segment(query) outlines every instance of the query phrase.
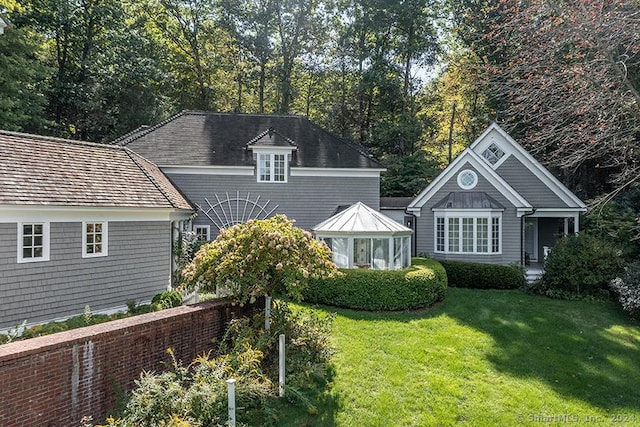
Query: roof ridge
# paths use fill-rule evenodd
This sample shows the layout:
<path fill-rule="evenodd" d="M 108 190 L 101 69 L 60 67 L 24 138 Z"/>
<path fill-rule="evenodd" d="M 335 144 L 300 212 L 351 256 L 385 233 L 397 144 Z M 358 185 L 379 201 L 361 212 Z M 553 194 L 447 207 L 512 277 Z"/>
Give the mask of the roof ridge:
<path fill-rule="evenodd" d="M 264 113 L 256 113 L 234 112 L 208 111 L 201 110 L 184 110 L 183 113 L 193 115 L 211 115 L 244 116 L 271 117 L 298 118 L 305 118 L 304 116 L 295 114 Z"/>
<path fill-rule="evenodd" d="M 125 146 L 137 139 L 151 132 L 184 115 L 189 112 L 187 110 L 183 110 L 154 125 L 144 125 L 140 126 L 132 131 L 110 142 L 115 145 Z"/>
<path fill-rule="evenodd" d="M 33 140 L 39 140 L 47 142 L 53 142 L 69 144 L 83 146 L 99 148 L 112 149 L 121 149 L 121 147 L 111 145 L 113 144 L 92 142 L 51 136 L 41 135 L 27 133 L 14 131 L 0 130 L 0 135 L 4 135 L 14 137 L 16 137 Z"/>
<path fill-rule="evenodd" d="M 174 209 L 180 209 L 169 196 L 165 190 L 162 185 L 159 184 L 155 178 L 148 172 L 144 166 L 142 166 L 138 159 L 134 158 L 136 156 L 152 164 L 157 167 L 158 166 L 146 159 L 142 156 L 125 147 L 122 147 L 123 150 L 134 163 L 143 173 L 149 180 L 160 192 Z M 164 173 L 158 168 L 160 173 Z"/>

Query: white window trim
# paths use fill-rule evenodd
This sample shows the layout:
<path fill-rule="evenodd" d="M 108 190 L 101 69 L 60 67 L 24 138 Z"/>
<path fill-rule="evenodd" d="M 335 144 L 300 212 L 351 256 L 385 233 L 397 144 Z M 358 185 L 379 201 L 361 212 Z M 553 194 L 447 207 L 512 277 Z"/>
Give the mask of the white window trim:
<path fill-rule="evenodd" d="M 82 258 L 91 258 L 104 257 L 108 256 L 108 221 L 82 221 Z M 99 253 L 87 253 L 87 231 L 86 233 L 87 224 L 102 224 L 102 251 Z"/>
<path fill-rule="evenodd" d="M 193 230 L 196 236 L 198 235 L 198 229 L 202 229 L 206 230 L 206 239 L 201 239 L 204 241 L 209 241 L 211 240 L 211 236 L 210 225 L 194 225 L 193 228 Z"/>
<path fill-rule="evenodd" d="M 288 182 L 289 162 L 289 155 L 285 152 L 281 151 L 273 152 L 266 152 L 262 151 L 257 153 L 257 165 L 256 169 L 257 181 L 261 183 L 266 183 L 279 184 Z M 275 157 L 278 155 L 284 157 L 284 179 L 281 181 L 275 181 Z M 261 156 L 269 156 L 270 167 L 269 168 L 269 179 L 262 179 Z"/>
<path fill-rule="evenodd" d="M 474 171 L 470 169 L 465 169 L 461 171 L 460 171 L 457 176 L 457 182 L 459 187 L 465 190 L 470 190 L 476 187 L 478 183 L 478 177 L 475 171 Z M 466 174 L 470 174 L 473 176 L 474 180 L 472 184 L 470 185 L 465 185 L 462 181 L 462 177 Z"/>
<path fill-rule="evenodd" d="M 434 228 L 433 243 L 434 253 L 445 254 L 468 255 L 501 255 L 503 246 L 502 240 L 503 232 L 503 228 L 502 211 L 491 210 L 483 211 L 450 211 L 438 210 L 434 212 Z M 449 251 L 449 218 L 474 218 L 473 225 L 473 251 L 462 252 L 463 240 L 462 225 L 463 221 L 459 221 L 458 251 Z M 487 218 L 488 222 L 488 241 L 487 252 L 481 252 L 477 251 L 477 218 Z M 492 252 L 493 247 L 492 242 L 492 218 L 499 218 L 500 222 L 499 233 L 499 250 L 496 252 Z M 444 250 L 438 250 L 437 218 L 444 218 Z"/>
<path fill-rule="evenodd" d="M 17 263 L 26 263 L 48 261 L 50 260 L 50 222 L 35 221 L 31 222 L 17 222 Z M 28 225 L 31 224 L 43 224 L 43 250 L 42 257 L 34 258 L 23 258 L 23 249 L 24 225 Z"/>

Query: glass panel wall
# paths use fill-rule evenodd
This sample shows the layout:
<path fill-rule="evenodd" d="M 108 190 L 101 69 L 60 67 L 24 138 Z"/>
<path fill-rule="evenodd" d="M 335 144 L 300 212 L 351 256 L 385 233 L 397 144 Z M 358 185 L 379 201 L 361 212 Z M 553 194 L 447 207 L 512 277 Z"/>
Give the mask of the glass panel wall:
<path fill-rule="evenodd" d="M 389 269 L 389 239 L 387 238 L 382 239 L 378 238 L 372 239 L 373 251 L 373 269 Z"/>

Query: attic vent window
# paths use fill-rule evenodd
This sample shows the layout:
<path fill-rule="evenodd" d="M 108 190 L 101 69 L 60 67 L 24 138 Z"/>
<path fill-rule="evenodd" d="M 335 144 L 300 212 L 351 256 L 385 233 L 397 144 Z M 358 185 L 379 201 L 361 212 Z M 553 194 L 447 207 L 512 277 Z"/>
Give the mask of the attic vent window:
<path fill-rule="evenodd" d="M 471 170 L 462 170 L 458 175 L 457 182 L 461 189 L 468 190 L 473 189 L 477 184 L 478 180 L 477 176 L 475 172 Z"/>
<path fill-rule="evenodd" d="M 482 155 L 491 165 L 495 165 L 505 154 L 503 150 L 495 143 L 491 143 L 482 153 Z"/>

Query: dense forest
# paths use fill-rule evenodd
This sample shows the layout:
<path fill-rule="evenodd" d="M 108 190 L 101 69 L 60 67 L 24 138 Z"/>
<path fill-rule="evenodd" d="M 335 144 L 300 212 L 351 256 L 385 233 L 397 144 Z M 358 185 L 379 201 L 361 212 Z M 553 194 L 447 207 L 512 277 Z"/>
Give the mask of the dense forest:
<path fill-rule="evenodd" d="M 0 0 L 0 17 L 9 24 L 0 38 L 0 128 L 106 143 L 142 125 L 155 124 L 182 110 L 291 114 L 302 115 L 339 135 L 362 143 L 389 167 L 383 181 L 382 195 L 410 196 L 415 194 L 493 120 L 500 124 L 585 200 L 602 200 L 634 193 L 640 178 L 640 1 L 631 0 L 122 0 Z"/>

